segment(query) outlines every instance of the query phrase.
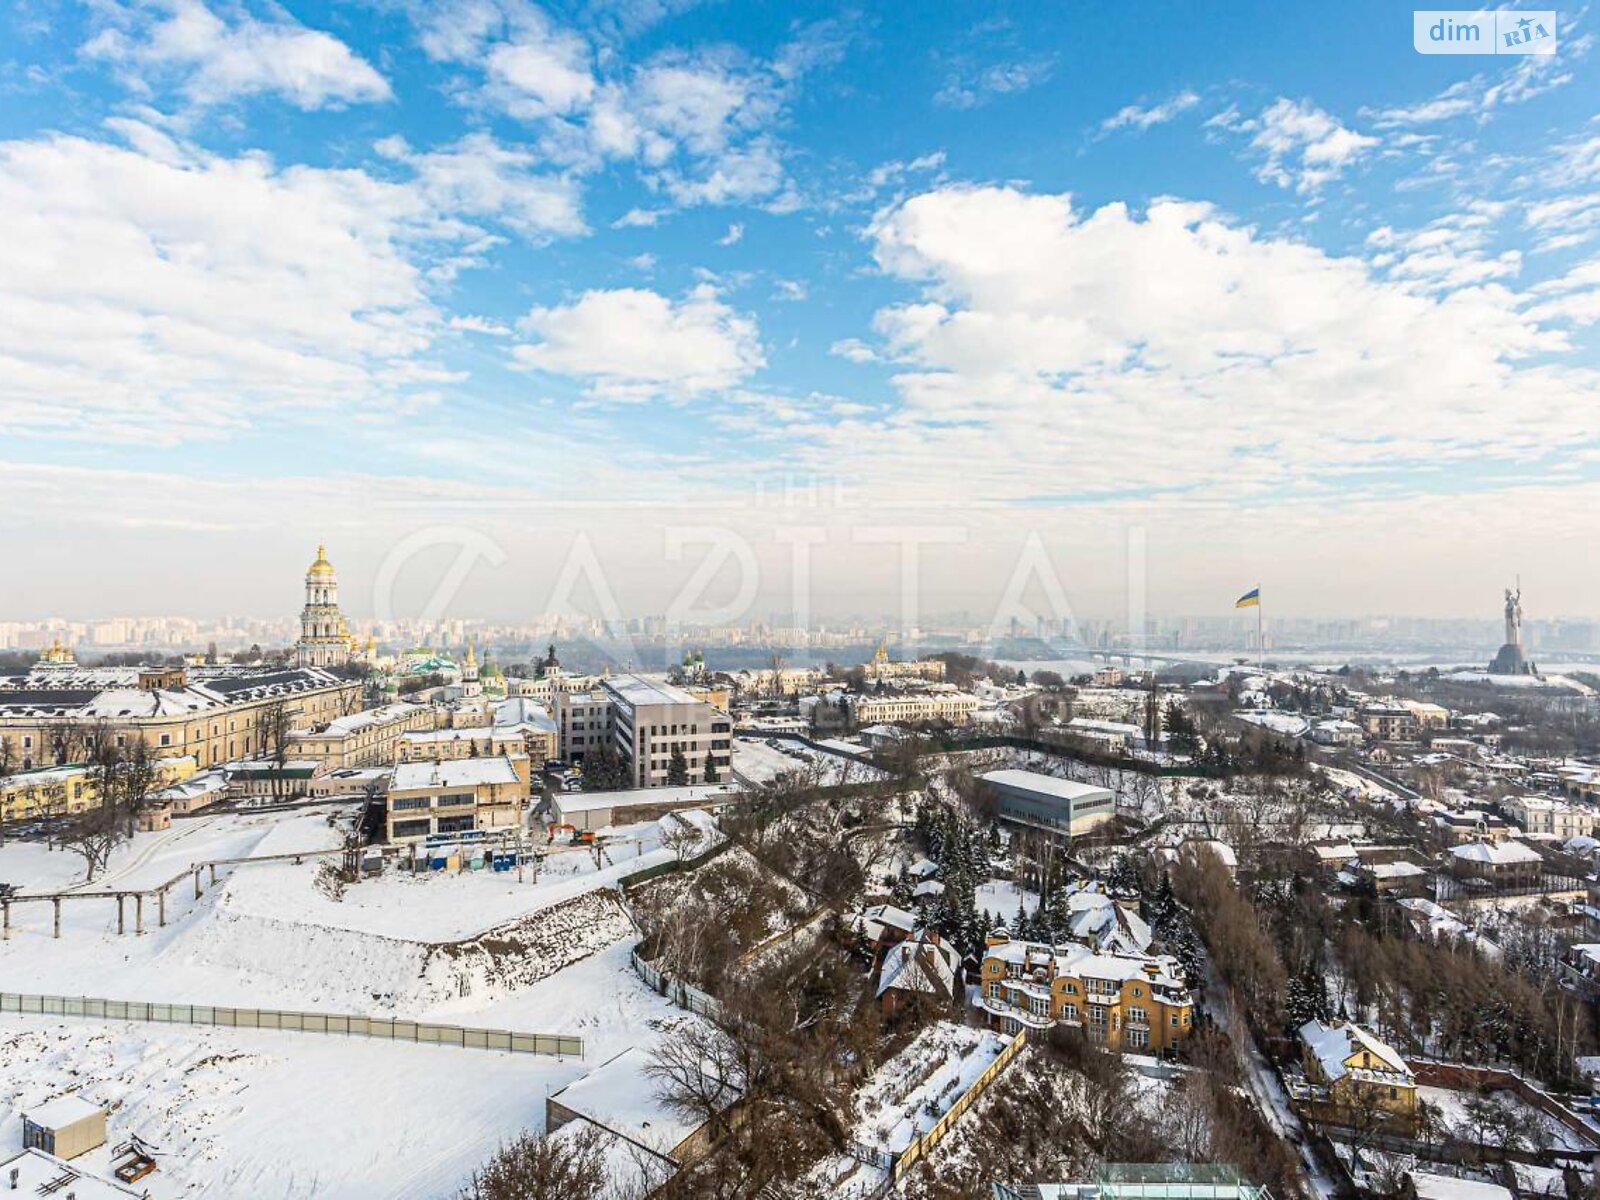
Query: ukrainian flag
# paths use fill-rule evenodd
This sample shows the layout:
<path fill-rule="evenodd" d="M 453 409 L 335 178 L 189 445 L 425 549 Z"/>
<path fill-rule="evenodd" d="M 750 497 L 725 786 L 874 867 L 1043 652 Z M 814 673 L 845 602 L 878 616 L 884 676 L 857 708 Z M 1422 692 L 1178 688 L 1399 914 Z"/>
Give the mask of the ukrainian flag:
<path fill-rule="evenodd" d="M 1260 607 L 1260 588 L 1256 587 L 1247 592 L 1236 601 L 1235 608 Z"/>

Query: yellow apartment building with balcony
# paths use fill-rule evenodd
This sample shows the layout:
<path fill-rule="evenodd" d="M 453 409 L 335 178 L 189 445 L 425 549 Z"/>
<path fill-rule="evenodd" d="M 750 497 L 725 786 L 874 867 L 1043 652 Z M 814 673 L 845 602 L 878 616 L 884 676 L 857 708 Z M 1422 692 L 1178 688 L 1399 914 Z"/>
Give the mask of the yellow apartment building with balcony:
<path fill-rule="evenodd" d="M 1100 952 L 1074 943 L 1057 946 L 1014 940 L 1003 933 L 990 934 L 981 969 L 980 1008 L 994 1027 L 1007 1034 L 1061 1025 L 1081 1029 L 1090 1040 L 1113 1050 L 1158 1054 L 1181 1042 L 1193 1029 L 1194 1003 L 1176 959 L 1166 956 Z"/>

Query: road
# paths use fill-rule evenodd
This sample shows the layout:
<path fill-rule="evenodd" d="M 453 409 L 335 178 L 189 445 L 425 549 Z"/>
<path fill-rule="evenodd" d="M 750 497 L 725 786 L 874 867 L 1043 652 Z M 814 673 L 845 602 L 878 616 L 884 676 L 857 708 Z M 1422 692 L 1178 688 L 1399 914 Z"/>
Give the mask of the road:
<path fill-rule="evenodd" d="M 1208 955 L 1206 961 L 1206 1005 L 1228 1036 L 1237 1056 L 1247 1091 L 1273 1133 L 1296 1147 L 1302 1169 L 1302 1181 L 1309 1193 L 1321 1200 L 1333 1200 L 1339 1194 L 1335 1181 L 1325 1173 L 1311 1148 L 1303 1123 L 1244 1017 L 1234 1002 L 1232 990 L 1225 984 Z"/>

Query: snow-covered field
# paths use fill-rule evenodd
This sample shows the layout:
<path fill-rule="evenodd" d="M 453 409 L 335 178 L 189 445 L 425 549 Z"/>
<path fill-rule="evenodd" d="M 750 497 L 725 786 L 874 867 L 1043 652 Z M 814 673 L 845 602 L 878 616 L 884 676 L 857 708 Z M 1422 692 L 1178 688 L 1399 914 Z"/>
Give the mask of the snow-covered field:
<path fill-rule="evenodd" d="M 27 894 L 71 890 L 93 892 L 149 888 L 166 882 L 193 864 L 215 859 L 302 852 L 334 848 L 340 844 L 340 833 L 328 822 L 331 815 L 349 811 L 349 805 L 329 805 L 278 813 L 225 814 L 176 820 L 168 830 L 136 834 L 114 851 L 106 869 L 90 884 L 84 884 L 84 859 L 66 849 L 50 849 L 45 842 L 10 840 L 0 850 L 0 879 Z"/>
<path fill-rule="evenodd" d="M 537 878 L 531 868 L 519 884 L 514 873 L 472 872 L 419 875 L 395 871 L 345 887 L 340 898 L 317 886 L 318 860 L 251 864 L 234 868 L 197 899 L 186 882 L 168 895 L 166 928 L 159 927 L 154 903 L 144 903 L 145 935 L 132 934 L 132 904 L 127 905 L 128 933 L 116 934 L 116 903 L 98 898 L 68 901 L 62 908 L 62 937 L 51 938 L 52 907 L 47 903 L 14 905 L 12 938 L 0 943 L 0 976 L 8 990 L 100 995 L 123 999 L 320 1008 L 367 1013 L 424 1009 L 447 990 L 453 996 L 507 985 L 499 966 L 472 942 L 440 951 L 438 943 L 462 943 L 488 932 L 549 957 L 550 971 L 623 935 L 630 927 L 614 900 L 585 905 L 581 898 L 615 887 L 620 877 L 671 858 L 655 823 L 619 829 L 617 839 L 597 852 L 587 848 L 552 853 Z M 227 816 L 198 831 L 209 845 L 273 853 L 325 844 L 337 836 L 321 815 Z M 137 846 L 131 869 L 169 878 L 189 862 L 193 836 Z M 0 851 L 0 879 L 16 860 L 24 873 L 50 854 L 37 845 L 13 844 Z"/>
<path fill-rule="evenodd" d="M 318 885 L 319 859 L 226 867 L 198 899 L 186 881 L 170 891 L 165 928 L 147 901 L 143 936 L 117 935 L 115 902 L 98 896 L 64 903 L 62 937 L 54 939 L 48 903 L 15 905 L 11 939 L 0 942 L 0 987 L 13 991 L 402 1016 L 584 1038 L 582 1062 L 320 1035 L 7 1015 L 0 1023 L 0 1151 L 21 1145 L 19 1111 L 72 1089 L 112 1106 L 112 1144 L 136 1133 L 159 1149 L 160 1172 L 148 1180 L 153 1198 L 249 1195 L 281 1197 L 449 1197 L 502 1141 L 543 1126 L 545 1097 L 623 1049 L 648 1044 L 685 1016 L 641 983 L 628 961 L 636 932 L 614 889 L 620 877 L 673 857 L 653 822 L 614 830 L 606 846 L 553 851 L 537 877 L 483 871 L 415 876 L 397 870 L 335 890 Z M 164 882 L 205 858 L 297 852 L 335 846 L 340 836 L 323 811 L 205 817 L 135 839 L 114 861 L 107 880 L 129 888 Z M 73 883 L 77 859 L 36 844 L 14 843 L 0 850 L 0 877 L 37 891 Z M 719 836 L 707 817 L 702 839 Z"/>
<path fill-rule="evenodd" d="M 1394 803 L 1399 801 L 1398 795 L 1391 790 L 1365 777 L 1349 771 L 1329 766 L 1319 765 L 1315 768 L 1327 777 L 1330 783 L 1343 793 L 1371 802 L 1382 803 Z"/>
<path fill-rule="evenodd" d="M 613 886 L 629 874 L 671 860 L 673 852 L 663 849 L 656 822 L 613 830 L 616 835 L 598 849 L 553 847 L 536 871 L 530 864 L 519 884 L 515 872 L 437 872 L 415 875 L 397 869 L 348 887 L 338 901 L 306 883 L 305 872 L 292 866 L 269 865 L 241 871 L 229 881 L 225 905 L 235 915 L 294 921 L 386 937 L 432 942 L 460 940 L 601 887 Z"/>
<path fill-rule="evenodd" d="M 1560 674 L 1546 674 L 1538 676 L 1491 675 L 1481 671 L 1458 671 L 1444 676 L 1453 682 L 1478 683 L 1487 687 L 1526 690 L 1552 690 L 1567 689 L 1585 697 L 1595 695 L 1594 689 L 1576 679 Z M 1584 669 L 1593 671 L 1593 664 Z"/>
<path fill-rule="evenodd" d="M 139 835 L 118 849 L 105 873 L 62 907 L 62 937 L 53 938 L 49 903 L 14 905 L 11 938 L 0 943 L 0 987 L 17 991 L 406 1016 L 528 1032 L 573 1034 L 585 1039 L 582 1061 L 308 1034 L 8 1015 L 0 1019 L 0 1154 L 21 1146 L 20 1111 L 72 1090 L 111 1108 L 111 1145 L 136 1135 L 155 1148 L 160 1170 L 144 1182 L 154 1200 L 204 1196 L 341 1197 L 450 1197 L 500 1143 L 544 1126 L 544 1098 L 622 1050 L 648 1045 L 686 1017 L 640 982 L 628 959 L 636 933 L 615 889 L 622 877 L 707 847 L 720 834 L 705 813 L 612 829 L 597 847 L 552 848 L 535 871 L 412 874 L 395 869 L 339 888 L 325 879 L 325 859 L 225 866 L 197 898 L 186 879 L 169 892 L 163 927 L 152 898 L 144 902 L 144 934 L 116 933 L 117 904 L 101 892 L 151 888 L 208 861 L 337 848 L 348 805 L 291 812 L 230 814 L 179 821 L 168 831 Z M 82 886 L 82 859 L 36 842 L 0 846 L 0 879 L 35 894 Z M 702 832 L 698 846 L 665 846 L 661 824 L 687 821 Z M 104 1148 L 83 1162 L 90 1170 L 110 1165 Z"/>
<path fill-rule="evenodd" d="M 89 1170 L 106 1170 L 110 1149 L 134 1133 L 158 1149 L 158 1171 L 141 1182 L 154 1200 L 209 1196 L 272 1196 L 273 1200 L 450 1196 L 502 1141 L 543 1125 L 543 1097 L 587 1069 L 578 1061 L 288 1033 L 7 1016 L 0 1018 L 0 1158 L 21 1148 L 21 1112 L 70 1089 L 113 1110 L 108 1122 L 109 1144 L 78 1161 Z"/>

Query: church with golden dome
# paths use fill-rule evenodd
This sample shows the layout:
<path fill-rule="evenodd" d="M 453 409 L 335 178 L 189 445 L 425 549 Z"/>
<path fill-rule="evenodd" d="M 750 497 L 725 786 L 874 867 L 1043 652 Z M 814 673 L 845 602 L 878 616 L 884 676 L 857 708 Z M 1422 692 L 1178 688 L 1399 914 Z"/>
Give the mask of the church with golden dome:
<path fill-rule="evenodd" d="M 346 665 L 351 659 L 354 639 L 339 606 L 337 574 L 326 556 L 324 547 L 319 545 L 316 558 L 307 571 L 305 578 L 305 602 L 301 615 L 301 635 L 296 645 L 298 666 L 326 668 Z"/>

